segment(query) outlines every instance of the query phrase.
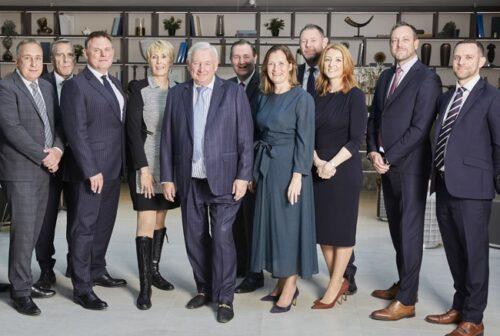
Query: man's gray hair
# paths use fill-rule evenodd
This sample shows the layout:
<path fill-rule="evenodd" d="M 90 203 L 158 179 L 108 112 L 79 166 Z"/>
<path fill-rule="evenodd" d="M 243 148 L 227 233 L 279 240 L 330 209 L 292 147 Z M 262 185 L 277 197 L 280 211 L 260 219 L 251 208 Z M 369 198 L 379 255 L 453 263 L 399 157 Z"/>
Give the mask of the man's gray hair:
<path fill-rule="evenodd" d="M 219 55 L 218 51 L 214 46 L 207 42 L 198 42 L 194 44 L 193 44 L 191 48 L 189 50 L 187 54 L 187 61 L 191 63 L 193 55 L 196 51 L 205 50 L 210 50 L 213 54 L 217 61 L 219 60 Z"/>
<path fill-rule="evenodd" d="M 35 44 L 39 46 L 42 49 L 40 42 L 35 39 L 31 38 L 27 38 L 29 39 L 24 39 L 20 41 L 16 47 L 16 57 L 19 57 L 19 52 L 22 46 L 24 45 L 31 44 Z"/>
<path fill-rule="evenodd" d="M 57 45 L 62 44 L 69 44 L 69 45 L 73 51 L 73 45 L 71 41 L 67 39 L 57 39 L 59 40 L 55 40 L 51 45 L 51 54 L 52 58 L 56 55 L 54 55 Z"/>

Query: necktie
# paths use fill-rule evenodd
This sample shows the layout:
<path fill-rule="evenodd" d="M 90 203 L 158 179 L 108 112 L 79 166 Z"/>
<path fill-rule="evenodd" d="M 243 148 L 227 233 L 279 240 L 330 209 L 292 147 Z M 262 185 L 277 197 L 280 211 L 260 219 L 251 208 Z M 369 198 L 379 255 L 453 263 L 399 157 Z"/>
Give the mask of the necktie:
<path fill-rule="evenodd" d="M 239 84 L 245 91 L 246 86 L 244 82 L 240 82 Z"/>
<path fill-rule="evenodd" d="M 434 164 L 437 170 L 441 170 L 444 166 L 444 158 L 446 145 L 452 130 L 454 124 L 458 117 L 461 108 L 463 104 L 463 95 L 465 88 L 459 87 L 456 92 L 454 99 L 451 105 L 445 120 L 442 125 L 440 132 L 438 136 L 436 147 L 436 155 L 434 160 Z"/>
<path fill-rule="evenodd" d="M 401 67 L 398 66 L 396 69 L 395 75 L 388 93 L 388 97 L 393 94 L 397 87 L 399 83 L 399 81 L 402 71 Z"/>
<path fill-rule="evenodd" d="M 193 161 L 196 162 L 201 159 L 203 152 L 203 145 L 204 131 L 206 123 L 206 115 L 207 111 L 205 111 L 205 99 L 204 95 L 207 89 L 207 87 L 200 86 L 196 88 L 197 92 L 197 98 L 193 109 L 194 115 L 193 135 L 194 139 L 193 157 Z"/>
<path fill-rule="evenodd" d="M 32 95 L 33 97 L 43 123 L 44 127 L 45 143 L 44 141 L 45 148 L 51 148 L 53 144 L 53 136 L 48 117 L 45 103 L 38 89 L 38 84 L 35 82 L 31 82 L 30 86 L 32 90 Z"/>
<path fill-rule="evenodd" d="M 310 93 L 314 98 L 316 94 L 315 84 L 315 80 L 314 73 L 316 69 L 315 67 L 310 67 L 309 70 L 309 74 L 307 84 L 307 92 Z"/>
<path fill-rule="evenodd" d="M 116 104 L 117 109 L 120 110 L 120 106 L 118 100 L 112 87 L 108 80 L 106 75 L 104 75 L 100 78 L 102 78 L 105 89 L 109 92 L 114 99 L 114 101 Z M 121 117 L 121 110 L 120 112 L 120 119 Z"/>

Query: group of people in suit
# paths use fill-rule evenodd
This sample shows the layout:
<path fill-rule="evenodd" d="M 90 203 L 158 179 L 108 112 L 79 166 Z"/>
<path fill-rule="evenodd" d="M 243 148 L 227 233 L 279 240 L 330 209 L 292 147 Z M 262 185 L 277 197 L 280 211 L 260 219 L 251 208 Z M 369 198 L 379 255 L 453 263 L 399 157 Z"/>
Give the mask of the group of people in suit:
<path fill-rule="evenodd" d="M 328 309 L 356 291 L 354 253 L 359 197 L 362 185 L 360 146 L 366 132 L 367 156 L 376 171 L 381 174 L 390 233 L 396 253 L 398 281 L 387 290 L 375 290 L 371 295 L 391 302 L 387 307 L 371 313 L 373 319 L 391 321 L 414 316 L 422 257 L 424 212 L 429 180 L 431 192 L 437 191 L 437 216 L 456 291 L 451 309 L 443 314 L 426 316 L 427 322 L 459 325 L 449 335 L 483 335 L 482 320 L 487 298 L 488 270 L 488 222 L 500 170 L 500 92 L 478 76 L 485 61 L 483 45 L 473 39 L 456 43 L 452 63 L 457 82 L 456 88 L 442 94 L 440 77 L 417 59 L 418 37 L 414 27 L 401 21 L 390 31 L 390 48 L 396 65 L 384 71 L 378 80 L 368 121 L 364 93 L 357 88 L 352 57 L 343 44 L 329 44 L 321 28 L 309 23 L 300 32 L 300 49 L 306 63 L 298 66 L 289 48 L 281 44 L 269 48 L 258 73 L 256 48 L 244 39 L 232 44 L 230 57 L 236 77 L 226 81 L 216 76 L 219 56 L 216 48 L 204 41 L 193 44 L 186 57 L 191 80 L 179 84 L 168 78 L 175 54 L 171 43 L 159 39 L 145 50 L 150 69 L 146 79 L 130 82 L 126 96 L 117 80 L 108 73 L 114 54 L 111 38 L 105 32 L 93 32 L 86 41 L 87 68 L 73 76 L 74 58 L 69 40 L 54 41 L 52 52 L 54 72 L 46 76 L 53 86 L 41 79 L 42 61 L 40 45 L 33 39 L 19 43 L 15 73 L 0 82 L 0 177 L 13 213 L 8 275 L 15 309 L 30 316 L 41 313 L 31 297 L 52 297 L 55 280 L 53 237 L 60 192 L 64 189 L 67 211 L 68 269 L 74 288 L 74 301 L 88 309 L 104 309 L 108 305 L 93 292 L 93 285 L 115 287 L 127 285 L 125 280 L 112 278 L 106 270 L 105 255 L 116 216 L 120 183 L 127 157 L 130 192 L 137 215 L 136 246 L 140 284 L 137 308 L 150 309 L 152 286 L 169 291 L 175 287 L 158 272 L 166 232 L 165 221 L 167 211 L 180 206 L 187 254 L 193 270 L 197 293 L 185 306 L 191 310 L 215 301 L 219 323 L 233 319 L 233 293 L 249 293 L 264 286 L 264 269 L 277 279 L 274 289 L 260 300 L 272 302 L 271 313 L 289 312 L 299 296 L 297 277 L 308 278 L 319 271 L 315 244 L 320 245 L 331 278 L 322 297 L 313 302 L 312 309 Z M 40 280 L 33 284 L 29 263 L 34 248 L 41 268 Z M 245 277 L 237 286 L 236 276 Z"/>

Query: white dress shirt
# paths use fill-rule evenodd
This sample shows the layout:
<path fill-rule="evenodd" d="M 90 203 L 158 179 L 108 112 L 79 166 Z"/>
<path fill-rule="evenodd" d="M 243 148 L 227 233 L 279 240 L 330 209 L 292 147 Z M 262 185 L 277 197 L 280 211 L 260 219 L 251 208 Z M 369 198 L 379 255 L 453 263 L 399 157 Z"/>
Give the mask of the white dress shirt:
<path fill-rule="evenodd" d="M 102 77 L 104 75 L 106 75 L 111 86 L 119 103 L 120 111 L 120 120 L 123 121 L 123 117 L 125 102 L 124 98 L 121 93 L 120 91 L 115 85 L 109 76 L 109 73 L 103 74 L 98 71 L 90 66 L 91 65 L 87 65 L 87 67 L 94 75 L 99 81 L 100 83 L 104 85 L 104 83 Z"/>
<path fill-rule="evenodd" d="M 64 82 L 66 79 L 64 78 L 55 71 L 54 70 L 54 74 L 56 85 L 58 98 L 59 104 L 60 102 L 61 93 Z M 74 76 L 73 75 L 72 73 L 67 79 L 69 80 L 70 79 Z"/>

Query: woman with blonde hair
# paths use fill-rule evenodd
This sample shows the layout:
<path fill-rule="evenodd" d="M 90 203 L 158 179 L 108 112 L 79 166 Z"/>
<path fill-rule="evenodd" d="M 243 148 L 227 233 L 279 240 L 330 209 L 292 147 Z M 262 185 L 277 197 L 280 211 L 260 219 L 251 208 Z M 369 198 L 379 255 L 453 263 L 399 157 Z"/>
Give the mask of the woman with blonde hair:
<path fill-rule="evenodd" d="M 313 309 L 325 309 L 332 308 L 338 300 L 344 298 L 349 286 L 348 280 L 344 278 L 344 273 L 350 258 L 355 241 L 359 199 L 362 183 L 362 170 L 359 148 L 365 134 L 367 113 L 364 94 L 357 86 L 354 74 L 354 64 L 348 49 L 340 44 L 330 44 L 323 50 L 318 64 L 320 72 L 316 85 L 316 123 L 314 161 L 315 172 L 313 177 L 314 185 L 315 209 L 317 242 L 321 247 L 329 272 L 330 279 L 326 290 L 322 297 L 314 302 Z"/>
<path fill-rule="evenodd" d="M 129 100 L 127 105 L 126 122 L 127 139 L 131 160 L 129 160 L 129 184 L 133 207 L 137 212 L 136 246 L 140 281 L 140 291 L 137 301 L 137 307 L 142 310 L 151 308 L 151 286 L 164 290 L 171 290 L 175 287 L 161 276 L 159 272 L 159 265 L 163 243 L 166 235 L 165 221 L 167 210 L 178 207 L 178 203 L 171 203 L 164 198 L 160 182 L 160 172 L 159 153 L 162 123 L 168 91 L 176 83 L 169 79 L 170 68 L 173 64 L 174 54 L 174 48 L 168 41 L 156 40 L 151 43 L 145 52 L 150 69 L 147 78 L 139 81 L 134 80 L 129 83 Z"/>
<path fill-rule="evenodd" d="M 317 259 L 315 237 L 313 194 L 311 174 L 314 142 L 314 99 L 298 85 L 296 74 L 296 63 L 288 47 L 281 45 L 272 47 L 267 53 L 263 62 L 261 80 L 263 94 L 260 99 L 256 115 L 257 141 L 254 168 L 254 179 L 256 183 L 256 192 L 251 267 L 253 272 L 270 271 L 274 277 L 279 279 L 273 291 L 261 300 L 274 302 L 271 313 L 280 313 L 288 311 L 295 302 L 299 293 L 296 283 L 299 275 L 307 279 L 317 272 Z"/>

